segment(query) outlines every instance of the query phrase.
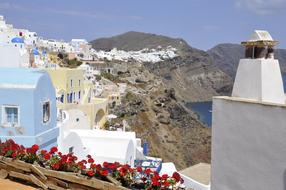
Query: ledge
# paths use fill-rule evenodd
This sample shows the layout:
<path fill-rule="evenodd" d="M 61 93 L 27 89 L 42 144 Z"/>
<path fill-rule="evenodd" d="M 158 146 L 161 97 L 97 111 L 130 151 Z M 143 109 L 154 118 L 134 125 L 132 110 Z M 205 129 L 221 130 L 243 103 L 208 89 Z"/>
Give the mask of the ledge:
<path fill-rule="evenodd" d="M 279 107 L 285 109 L 286 109 L 286 103 L 284 104 L 279 104 L 268 102 L 264 102 L 253 99 L 242 98 L 238 97 L 221 96 L 217 96 L 213 97 L 213 100 L 216 99 L 223 99 L 223 100 L 239 102 L 244 103 L 248 103 L 260 105 L 265 106 L 269 106 L 274 107 L 272 106 Z"/>

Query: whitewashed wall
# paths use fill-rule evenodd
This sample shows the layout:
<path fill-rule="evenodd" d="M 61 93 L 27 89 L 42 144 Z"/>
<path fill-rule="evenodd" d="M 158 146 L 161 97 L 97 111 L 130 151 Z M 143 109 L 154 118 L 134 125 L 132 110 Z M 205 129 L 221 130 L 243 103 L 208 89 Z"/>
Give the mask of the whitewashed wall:
<path fill-rule="evenodd" d="M 213 101 L 213 115 L 212 138 L 212 165 L 211 190 L 286 190 L 286 106 L 272 104 L 260 103 L 248 100 L 229 97 L 216 97 Z"/>
<path fill-rule="evenodd" d="M 14 47 L 13 44 L 5 45 L 1 44 L 3 45 L 0 45 L 0 67 L 10 67 L 15 68 L 24 67 L 28 67 L 29 65 L 29 54 L 27 50 L 23 48 L 21 49 L 17 47 Z M 19 47 L 19 44 L 18 45 Z"/>
<path fill-rule="evenodd" d="M 210 188 L 211 190 L 210 185 L 206 185 L 199 182 L 187 176 L 184 176 L 186 175 L 180 173 L 181 176 L 184 180 L 184 184 L 187 188 L 191 188 L 195 190 L 210 190 Z"/>

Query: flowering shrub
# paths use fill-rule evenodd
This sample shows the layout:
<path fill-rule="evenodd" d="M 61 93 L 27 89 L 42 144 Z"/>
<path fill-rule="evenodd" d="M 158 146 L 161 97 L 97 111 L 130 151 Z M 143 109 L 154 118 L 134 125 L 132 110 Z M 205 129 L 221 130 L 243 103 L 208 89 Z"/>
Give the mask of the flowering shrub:
<path fill-rule="evenodd" d="M 105 162 L 101 165 L 102 164 L 96 164 L 94 159 L 91 155 L 87 155 L 86 159 L 78 161 L 77 157 L 71 153 L 67 154 L 63 154 L 58 151 L 57 147 L 52 147 L 49 151 L 45 150 L 39 150 L 39 145 L 34 145 L 29 148 L 19 145 L 10 139 L 0 144 L 0 155 L 3 156 L 24 161 L 31 164 L 36 163 L 48 169 L 59 171 L 71 172 L 80 173 L 90 178 L 94 177 L 103 180 L 107 180 L 107 176 L 113 177 L 115 179 L 121 182 L 122 185 L 128 188 L 137 189 L 159 189 L 178 189 L 183 182 L 183 180 L 179 173 L 175 172 L 171 177 L 166 174 L 160 176 L 157 171 L 152 171 L 150 168 L 144 169 L 140 167 L 135 168 L 131 168 L 128 164 L 121 164 L 117 162 L 111 163 Z"/>

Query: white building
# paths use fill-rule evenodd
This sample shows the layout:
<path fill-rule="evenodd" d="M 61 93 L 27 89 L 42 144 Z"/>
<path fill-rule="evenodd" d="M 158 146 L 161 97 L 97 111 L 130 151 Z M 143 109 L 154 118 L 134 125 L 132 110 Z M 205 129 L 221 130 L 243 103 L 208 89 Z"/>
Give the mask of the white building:
<path fill-rule="evenodd" d="M 25 46 L 23 38 L 17 37 L 14 38 L 13 37 L 10 43 L 1 43 L 0 46 L 0 67 L 29 67 L 30 65 L 30 54 L 29 50 Z"/>
<path fill-rule="evenodd" d="M 27 46 L 33 47 L 37 44 L 38 40 L 38 36 L 36 32 L 30 32 L 29 30 L 25 29 L 18 29 L 13 27 L 13 25 L 9 24 L 7 24 L 3 16 L 0 15 L 0 43 L 9 44 L 13 38 L 18 37 L 20 37 L 24 39 L 26 47 Z"/>
<path fill-rule="evenodd" d="M 74 48 L 68 43 L 63 41 L 63 40 L 60 41 L 51 39 L 45 40 L 47 39 L 39 39 L 39 41 L 37 45 L 39 47 L 44 48 L 50 51 L 55 52 L 59 52 L 70 53 L 74 52 Z"/>
<path fill-rule="evenodd" d="M 72 39 L 70 43 L 74 48 L 75 52 L 80 53 L 82 52 L 83 47 L 87 45 L 88 43 L 86 39 Z"/>
<path fill-rule="evenodd" d="M 82 64 L 77 68 L 80 69 L 84 70 L 84 75 L 85 79 L 91 80 L 93 81 L 95 80 L 95 76 L 99 76 L 100 75 L 100 71 L 95 69 L 95 68 L 89 65 L 89 64 L 84 63 Z"/>
<path fill-rule="evenodd" d="M 274 59 L 273 50 L 273 46 L 277 44 L 267 31 L 255 31 L 250 40 L 242 43 L 246 47 L 245 58 L 240 60 L 231 97 L 214 97 L 213 102 L 212 151 L 212 166 L 211 189 L 214 190 L 267 190 L 271 189 L 280 190 L 285 190 L 286 186 L 286 172 L 285 168 L 286 164 L 286 143 L 285 139 L 286 135 L 286 107 L 281 74 L 278 60 Z"/>
<path fill-rule="evenodd" d="M 70 129 L 69 123 L 70 118 L 68 113 L 64 111 L 64 117 L 63 122 L 59 123 L 60 130 L 60 135 L 58 139 L 59 150 L 64 153 L 74 152 L 80 159 L 84 159 L 89 154 L 95 158 L 97 163 L 110 162 L 115 162 L 126 163 L 134 167 L 134 160 L 140 158 L 140 159 L 144 158 L 143 151 L 141 147 L 141 140 L 135 137 L 135 132 L 112 131 L 100 130 Z"/>
<path fill-rule="evenodd" d="M 82 60 L 87 61 L 94 61 L 92 54 L 92 50 L 91 45 L 86 41 L 88 40 L 82 39 L 72 39 L 70 43 L 74 49 L 74 52 L 77 53 L 77 57 Z"/>

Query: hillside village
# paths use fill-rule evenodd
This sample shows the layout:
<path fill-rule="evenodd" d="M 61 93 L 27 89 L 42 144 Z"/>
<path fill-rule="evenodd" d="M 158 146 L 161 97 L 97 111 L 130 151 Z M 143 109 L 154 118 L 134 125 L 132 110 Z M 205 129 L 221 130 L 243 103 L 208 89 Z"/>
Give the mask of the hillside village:
<path fill-rule="evenodd" d="M 172 135 L 167 133 L 158 138 L 148 135 L 145 126 L 149 125 L 148 122 L 140 124 L 141 120 L 133 120 L 134 116 L 140 116 L 143 120 L 148 109 L 153 110 L 153 113 L 163 112 L 157 116 L 163 125 L 170 123 L 167 108 L 163 104 L 169 105 L 167 107 L 179 106 L 176 102 L 174 91 L 165 89 L 161 80 L 142 68 L 141 62 L 155 63 L 164 60 L 176 58 L 176 49 L 171 47 L 151 49 L 129 52 L 114 49 L 108 52 L 94 50 L 85 39 L 73 39 L 69 42 L 45 39 L 38 36 L 36 32 L 31 32 L 26 29 L 15 29 L 11 24 L 7 24 L 2 15 L 0 21 L 1 36 L 0 49 L 1 62 L 0 66 L 1 78 L 0 82 L 1 100 L 1 140 L 13 139 L 15 142 L 28 147 L 36 143 L 41 149 L 49 149 L 56 146 L 64 154 L 72 153 L 80 159 L 84 159 L 88 154 L 95 158 L 98 165 L 107 162 L 118 162 L 130 165 L 132 167 L 140 167 L 149 168 L 160 173 L 171 175 L 178 170 L 173 162 L 165 162 L 160 155 L 164 156 L 166 160 L 172 160 L 171 154 L 175 152 L 185 150 L 178 150 Z M 174 142 L 174 147 L 167 145 L 163 151 L 152 144 L 161 138 L 167 138 L 172 138 L 166 141 Z M 156 94 L 159 89 L 165 95 L 157 100 L 153 98 L 148 100 L 152 105 L 144 106 L 146 99 L 140 99 L 145 95 L 151 93 Z M 188 123 L 191 119 L 185 111 L 181 111 L 186 117 L 183 122 Z M 132 70 L 126 65 L 133 61 L 135 66 Z M 177 120 L 182 117 L 175 112 L 173 118 Z M 186 165 L 188 161 L 180 164 L 179 168 Z M 146 80 L 154 81 L 146 85 Z M 172 156 L 181 155 L 179 152 Z M 167 149 L 171 150 L 168 154 Z M 209 159 L 208 155 L 205 160 Z"/>
<path fill-rule="evenodd" d="M 171 40 L 162 36 L 162 46 L 155 43 L 154 35 L 149 39 L 153 43 L 148 47 L 130 50 L 127 46 L 120 48 L 105 46 L 102 40 L 89 42 L 84 39 L 72 39 L 69 43 L 62 40 L 45 39 L 26 29 L 15 28 L 0 16 L 0 151 L 0 178 L 19 179 L 27 181 L 43 189 L 190 189 L 194 190 L 251 189 L 282 189 L 285 185 L 281 181 L 285 175 L 283 167 L 285 163 L 284 141 L 285 125 L 285 95 L 279 62 L 275 57 L 274 47 L 278 44 L 266 30 L 255 30 L 249 39 L 242 43 L 243 51 L 240 56 L 237 71 L 233 67 L 221 69 L 225 63 L 220 62 L 216 49 L 206 52 L 190 47 L 181 39 Z M 186 108 L 186 103 L 211 100 L 213 100 L 212 121 L 212 128 L 207 127 L 193 110 Z M 138 36 L 137 32 L 130 32 L 130 37 Z M 276 129 L 272 130 L 274 122 Z M 219 61 L 214 65 L 213 60 Z"/>

